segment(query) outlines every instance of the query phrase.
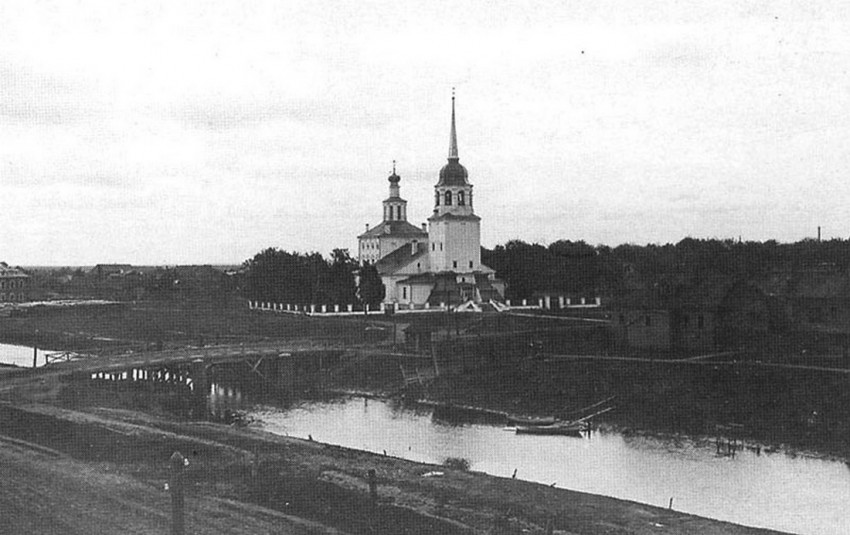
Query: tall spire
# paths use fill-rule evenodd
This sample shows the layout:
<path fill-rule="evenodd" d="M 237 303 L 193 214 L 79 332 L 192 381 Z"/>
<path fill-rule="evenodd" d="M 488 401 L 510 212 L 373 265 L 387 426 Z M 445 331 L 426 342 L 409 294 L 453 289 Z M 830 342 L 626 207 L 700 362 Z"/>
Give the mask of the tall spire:
<path fill-rule="evenodd" d="M 455 99 L 454 88 L 452 88 L 452 113 L 451 122 L 450 143 L 448 159 L 451 160 L 458 160 L 459 158 L 458 154 L 456 129 L 455 122 Z"/>

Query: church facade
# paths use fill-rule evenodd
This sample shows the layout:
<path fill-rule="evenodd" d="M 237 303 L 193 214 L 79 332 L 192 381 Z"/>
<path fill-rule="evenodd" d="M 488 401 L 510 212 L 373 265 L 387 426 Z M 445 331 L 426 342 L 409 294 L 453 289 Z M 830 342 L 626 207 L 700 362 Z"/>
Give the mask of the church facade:
<path fill-rule="evenodd" d="M 472 303 L 477 309 L 480 304 L 503 301 L 505 285 L 495 277 L 495 271 L 481 263 L 480 228 L 481 218 L 474 213 L 473 187 L 469 180 L 467 170 L 459 162 L 455 115 L 455 100 L 453 95 L 448 161 L 439 172 L 439 178 L 434 188 L 434 210 L 427 223 L 420 228 L 407 222 L 407 202 L 400 197 L 399 177 L 394 170 L 389 179 L 389 197 L 383 201 L 383 222 L 358 236 L 358 249 L 360 265 L 374 264 L 385 287 L 385 303 L 409 306 L 458 306 Z"/>

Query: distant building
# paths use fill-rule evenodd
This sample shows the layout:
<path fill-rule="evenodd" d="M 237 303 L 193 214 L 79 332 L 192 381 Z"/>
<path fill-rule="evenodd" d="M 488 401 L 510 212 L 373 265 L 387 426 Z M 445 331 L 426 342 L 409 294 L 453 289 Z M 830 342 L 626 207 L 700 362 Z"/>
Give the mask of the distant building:
<path fill-rule="evenodd" d="M 820 266 L 804 270 L 775 272 L 764 285 L 770 293 L 779 297 L 784 305 L 784 311 L 789 320 L 789 330 L 793 331 L 797 344 L 803 349 L 817 353 L 840 353 L 850 356 L 850 271 L 838 269 L 833 266 Z"/>
<path fill-rule="evenodd" d="M 0 262 L 0 302 L 6 303 L 9 302 L 22 302 L 27 300 L 30 284 L 30 277 L 19 268 L 13 268 L 4 262 Z"/>
<path fill-rule="evenodd" d="M 680 285 L 674 292 L 638 291 L 620 300 L 615 309 L 613 326 L 620 341 L 629 347 L 644 349 L 697 351 L 704 352 L 751 349 L 766 349 L 781 329 L 783 315 L 779 303 L 754 284 L 742 281 L 716 280 L 694 285 Z"/>
<path fill-rule="evenodd" d="M 394 169 L 390 178 L 389 197 L 383 201 L 383 223 L 358 236 L 360 265 L 368 263 L 374 264 L 385 287 L 385 303 L 395 303 L 404 306 L 437 306 L 444 304 L 453 306 L 471 302 L 477 304 L 503 300 L 505 283 L 495 278 L 495 271 L 481 263 L 480 218 L 474 213 L 472 184 L 468 181 L 468 172 L 459 162 L 455 117 L 455 100 L 452 96 L 452 110 L 448 161 L 439 172 L 439 180 L 435 186 L 434 209 L 427 226 L 417 227 L 407 222 L 407 201 L 399 196 L 399 178 Z"/>
<path fill-rule="evenodd" d="M 119 276 L 127 274 L 133 271 L 133 266 L 126 264 L 98 264 L 89 272 L 99 278 L 106 278 L 110 276 Z"/>

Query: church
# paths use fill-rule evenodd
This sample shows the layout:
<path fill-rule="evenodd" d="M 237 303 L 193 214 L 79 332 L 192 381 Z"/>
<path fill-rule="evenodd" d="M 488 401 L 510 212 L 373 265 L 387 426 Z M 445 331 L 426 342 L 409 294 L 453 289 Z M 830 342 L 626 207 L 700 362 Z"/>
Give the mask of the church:
<path fill-rule="evenodd" d="M 439 178 L 435 186 L 433 213 L 421 228 L 407 222 L 407 201 L 400 197 L 400 176 L 396 174 L 395 165 L 389 179 L 389 196 L 383 202 L 383 221 L 358 236 L 359 263 L 375 265 L 385 288 L 384 303 L 410 307 L 466 306 L 478 310 L 482 304 L 502 303 L 506 284 L 495 277 L 495 271 L 481 263 L 480 226 L 481 218 L 474 213 L 473 186 L 469 181 L 467 169 L 459 163 L 455 116 L 455 99 L 453 95 L 448 161 L 439 172 Z"/>

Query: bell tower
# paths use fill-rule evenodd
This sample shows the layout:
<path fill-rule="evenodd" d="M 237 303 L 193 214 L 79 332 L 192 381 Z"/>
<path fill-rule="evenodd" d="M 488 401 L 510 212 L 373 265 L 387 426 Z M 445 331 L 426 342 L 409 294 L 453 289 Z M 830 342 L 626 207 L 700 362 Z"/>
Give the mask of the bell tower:
<path fill-rule="evenodd" d="M 388 178 L 389 184 L 389 197 L 383 201 L 383 222 L 398 221 L 407 221 L 407 201 L 401 198 L 399 192 L 400 190 L 399 183 L 401 179 L 396 173 L 396 163 L 393 159 L 393 169 L 392 173 Z"/>
<path fill-rule="evenodd" d="M 436 272 L 470 273 L 481 270 L 480 253 L 480 219 L 473 211 L 473 188 L 468 179 L 468 172 L 459 162 L 455 110 L 455 98 L 453 90 L 448 163 L 440 170 L 438 182 L 435 186 L 434 209 L 429 221 L 429 236 L 431 271 Z"/>

